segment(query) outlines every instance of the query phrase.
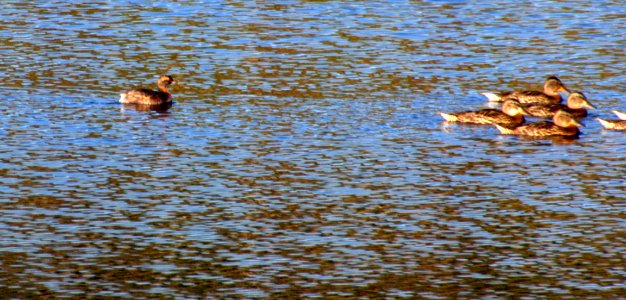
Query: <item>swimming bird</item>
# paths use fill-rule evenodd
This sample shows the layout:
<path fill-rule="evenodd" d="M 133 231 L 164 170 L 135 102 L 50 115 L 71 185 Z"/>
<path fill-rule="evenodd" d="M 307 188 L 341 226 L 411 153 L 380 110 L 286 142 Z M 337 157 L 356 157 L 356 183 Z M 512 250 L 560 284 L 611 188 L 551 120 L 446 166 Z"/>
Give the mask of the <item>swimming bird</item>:
<path fill-rule="evenodd" d="M 570 114 L 560 109 L 554 116 L 552 122 L 546 121 L 531 123 L 519 126 L 513 129 L 508 128 L 497 125 L 496 126 L 502 134 L 521 135 L 539 137 L 559 136 L 570 137 L 577 137 L 580 132 L 578 127 L 584 126 L 579 122 Z"/>
<path fill-rule="evenodd" d="M 617 115 L 618 119 L 607 119 L 607 120 L 599 118 L 596 118 L 603 126 L 605 129 L 616 130 L 626 130 L 626 113 L 621 112 L 613 110 L 612 112 Z"/>
<path fill-rule="evenodd" d="M 172 76 L 167 75 L 163 75 L 159 77 L 157 83 L 158 91 L 147 89 L 133 89 L 119 95 L 122 97 L 120 97 L 119 102 L 125 104 L 157 105 L 167 104 L 172 102 L 171 94 L 168 91 L 166 87 L 176 82 L 175 81 Z"/>
<path fill-rule="evenodd" d="M 556 103 L 547 104 L 539 103 L 525 103 L 521 105 L 529 115 L 545 118 L 551 118 L 560 110 L 570 113 L 574 118 L 582 118 L 588 115 L 586 108 L 594 109 L 595 108 L 588 100 L 582 92 L 572 92 L 567 96 L 566 104 Z"/>
<path fill-rule="evenodd" d="M 494 109 L 483 109 L 476 111 L 468 111 L 446 114 L 448 113 L 439 113 L 447 122 L 456 122 L 478 124 L 498 124 L 505 127 L 514 127 L 523 124 L 525 120 L 523 115 L 527 114 L 521 106 L 519 102 L 510 100 L 503 103 L 502 110 Z"/>
<path fill-rule="evenodd" d="M 547 104 L 552 103 L 558 103 L 562 102 L 562 98 L 558 92 L 564 92 L 569 94 L 570 92 L 561 81 L 560 79 L 555 76 L 550 76 L 544 81 L 543 91 L 520 91 L 498 92 L 494 93 L 490 92 L 480 93 L 483 95 L 491 102 L 501 102 L 512 98 L 517 100 L 522 103 L 543 103 Z"/>

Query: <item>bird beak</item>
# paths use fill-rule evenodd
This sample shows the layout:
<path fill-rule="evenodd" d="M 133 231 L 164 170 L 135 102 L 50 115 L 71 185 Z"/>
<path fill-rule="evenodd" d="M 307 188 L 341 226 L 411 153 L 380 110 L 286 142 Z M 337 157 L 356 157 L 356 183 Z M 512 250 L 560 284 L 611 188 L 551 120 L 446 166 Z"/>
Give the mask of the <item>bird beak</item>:
<path fill-rule="evenodd" d="M 584 125 L 578 121 L 577 120 L 573 120 L 573 124 L 577 127 L 584 127 Z"/>
<path fill-rule="evenodd" d="M 563 92 L 570 94 L 571 93 L 569 89 L 563 85 L 561 85 L 558 90 L 558 91 Z"/>
<path fill-rule="evenodd" d="M 518 111 L 523 115 L 527 115 L 526 116 L 530 115 L 525 109 L 520 107 Z"/>
<path fill-rule="evenodd" d="M 591 109 L 595 109 L 595 108 L 592 104 L 587 101 L 584 101 L 583 103 L 583 107 L 589 108 Z"/>

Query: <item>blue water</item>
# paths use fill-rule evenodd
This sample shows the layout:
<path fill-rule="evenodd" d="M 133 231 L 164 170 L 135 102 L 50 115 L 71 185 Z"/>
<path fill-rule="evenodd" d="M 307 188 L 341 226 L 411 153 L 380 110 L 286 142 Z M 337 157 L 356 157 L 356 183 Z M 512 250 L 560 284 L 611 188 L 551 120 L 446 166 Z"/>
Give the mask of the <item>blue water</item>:
<path fill-rule="evenodd" d="M 623 188 L 625 132 L 603 130 L 594 117 L 613 118 L 611 110 L 626 110 L 623 3 L 617 1 L 585 2 L 468 3 L 461 1 L 401 2 L 282 1 L 273 3 L 233 2 L 53 2 L 49 4 L 13 1 L 0 4 L 0 49 L 5 105 L 0 110 L 0 264 L 0 295 L 10 298 L 74 297 L 157 298 L 581 298 L 618 298 L 625 294 L 624 239 L 626 204 Z M 597 109 L 590 111 L 579 139 L 571 141 L 503 136 L 493 127 L 443 124 L 438 113 L 490 107 L 480 92 L 519 89 L 539 89 L 548 74 L 556 74 L 570 89 L 583 91 Z M 180 83 L 171 89 L 176 103 L 167 111 L 139 110 L 118 105 L 119 93 L 131 88 L 154 87 L 159 74 L 172 74 Z"/>

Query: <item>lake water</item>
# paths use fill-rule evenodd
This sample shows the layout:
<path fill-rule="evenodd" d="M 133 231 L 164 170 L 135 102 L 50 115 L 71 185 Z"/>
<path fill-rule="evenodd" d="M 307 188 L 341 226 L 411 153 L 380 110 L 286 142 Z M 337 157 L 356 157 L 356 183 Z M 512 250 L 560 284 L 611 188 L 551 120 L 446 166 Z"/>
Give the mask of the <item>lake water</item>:
<path fill-rule="evenodd" d="M 613 118 L 610 110 L 626 110 L 626 9 L 621 1 L 492 1 L 480 3 L 461 1 L 135 1 L 3 1 L 0 5 L 0 67 L 4 97 L 0 115 L 0 298 L 196 298 L 445 299 L 618 298 L 626 295 L 626 196 L 624 187 L 626 132 L 603 130 L 594 117 Z M 444 125 L 438 113 L 488 107 L 482 91 L 540 88 L 547 75 L 556 74 L 570 89 L 583 91 L 597 108 L 591 111 L 579 140 L 565 141 L 502 136 L 491 126 Z M 167 111 L 144 111 L 118 105 L 119 93 L 131 88 L 154 87 L 159 74 L 170 74 L 180 82 L 171 89 L 176 103 Z"/>

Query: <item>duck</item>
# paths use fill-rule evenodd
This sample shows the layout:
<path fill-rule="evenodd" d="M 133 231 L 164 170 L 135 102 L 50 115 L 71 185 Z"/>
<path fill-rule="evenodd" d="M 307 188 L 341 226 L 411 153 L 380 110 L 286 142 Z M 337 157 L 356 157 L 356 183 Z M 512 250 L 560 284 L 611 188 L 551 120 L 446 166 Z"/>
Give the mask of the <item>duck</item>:
<path fill-rule="evenodd" d="M 602 124 L 605 129 L 614 130 L 626 130 L 626 113 L 614 110 L 612 112 L 620 119 L 604 120 L 606 119 L 596 118 L 596 120 L 597 120 Z"/>
<path fill-rule="evenodd" d="M 123 104 L 155 105 L 162 105 L 167 104 L 172 102 L 172 98 L 170 93 L 168 92 L 167 87 L 175 82 L 174 78 L 169 75 L 161 75 L 157 81 L 158 91 L 147 89 L 133 89 L 123 93 L 120 96 L 119 102 Z"/>
<path fill-rule="evenodd" d="M 480 93 L 483 95 L 491 102 L 501 102 L 510 99 L 515 99 L 521 103 L 542 103 L 546 104 L 557 103 L 561 103 L 562 99 L 559 92 L 570 93 L 569 89 L 564 85 L 558 77 L 554 76 L 549 76 L 545 81 L 543 87 L 543 91 L 519 91 L 497 92 L 496 93 L 488 92 Z"/>
<path fill-rule="evenodd" d="M 567 112 L 577 119 L 586 117 L 588 112 L 586 108 L 595 109 L 595 108 L 583 93 L 578 91 L 574 91 L 567 96 L 566 104 L 556 103 L 547 104 L 539 103 L 523 103 L 522 106 L 529 115 L 544 118 L 551 118 L 560 110 Z"/>
<path fill-rule="evenodd" d="M 532 136 L 535 137 L 552 137 L 556 136 L 567 137 L 577 137 L 580 133 L 579 127 L 584 126 L 571 115 L 571 114 L 560 109 L 554 116 L 552 122 L 548 121 L 543 121 L 522 125 L 512 129 L 495 124 L 501 134 Z"/>
<path fill-rule="evenodd" d="M 447 122 L 455 122 L 477 124 L 497 124 L 509 128 L 518 126 L 524 123 L 525 121 L 524 115 L 527 115 L 526 111 L 521 107 L 519 102 L 511 100 L 503 102 L 502 110 L 494 109 L 483 109 L 475 111 L 468 111 L 453 113 L 439 113 Z"/>

